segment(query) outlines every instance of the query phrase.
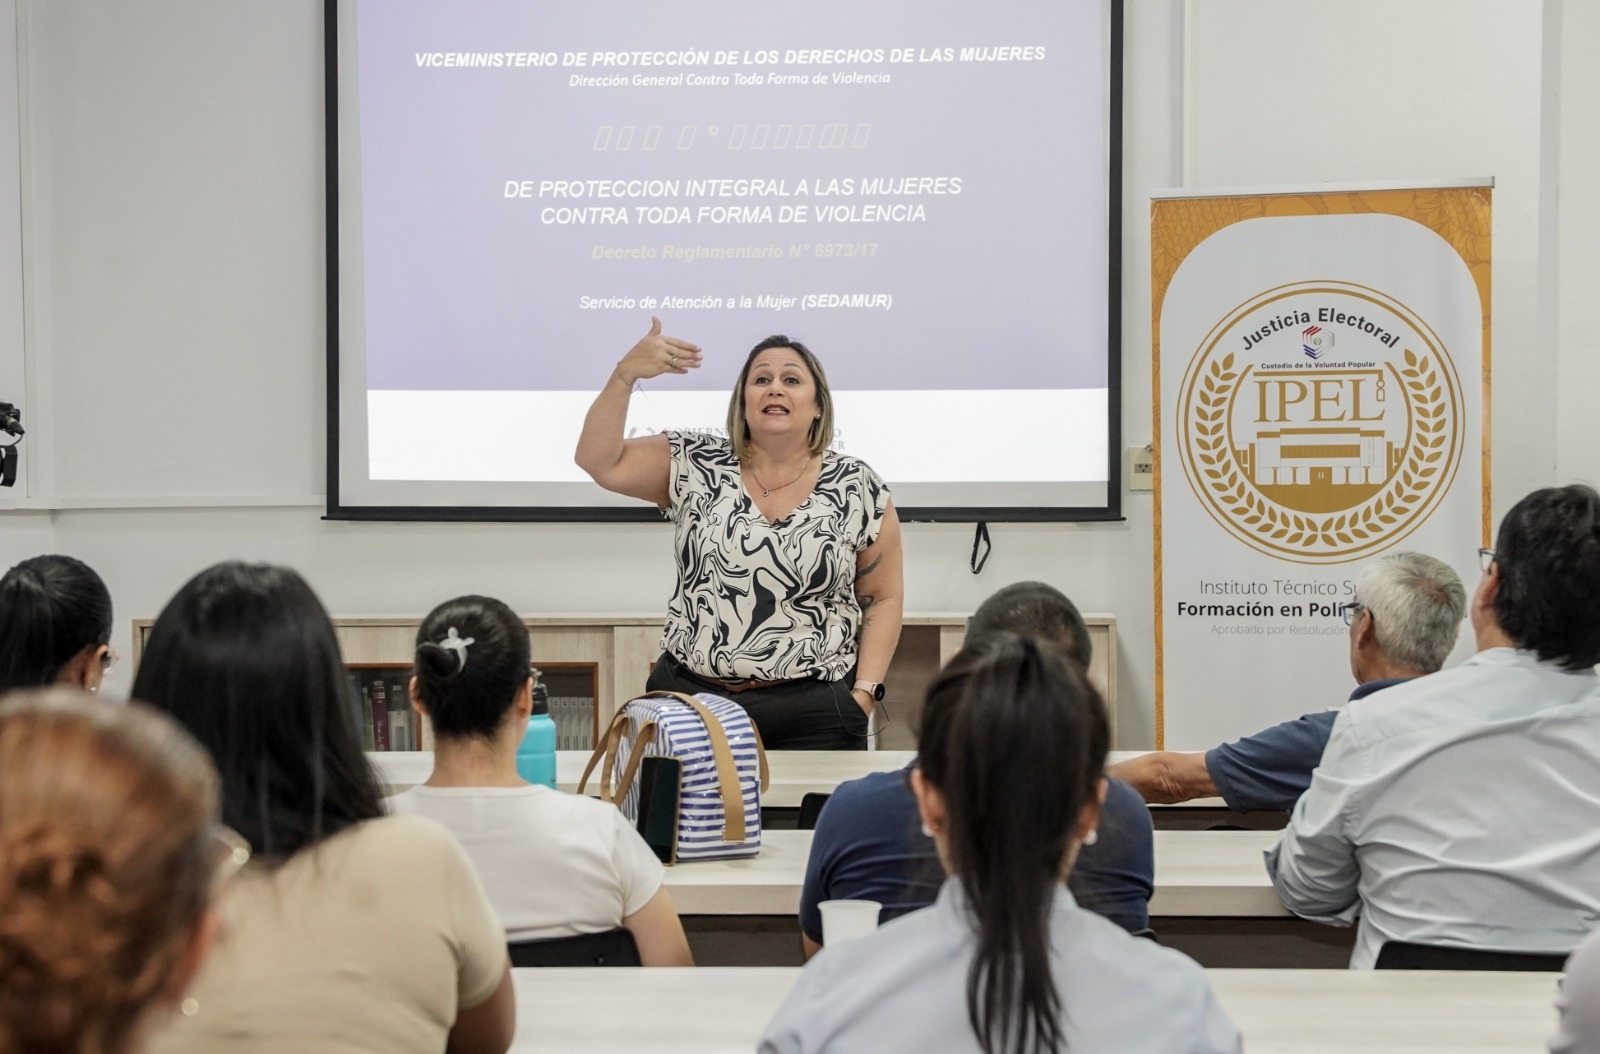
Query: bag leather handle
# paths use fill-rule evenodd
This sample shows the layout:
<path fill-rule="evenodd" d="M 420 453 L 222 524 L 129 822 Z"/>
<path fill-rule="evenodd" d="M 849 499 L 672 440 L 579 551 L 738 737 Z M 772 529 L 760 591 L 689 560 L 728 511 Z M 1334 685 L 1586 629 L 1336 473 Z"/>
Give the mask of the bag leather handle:
<path fill-rule="evenodd" d="M 691 708 L 700 718 L 706 729 L 718 778 L 718 787 L 725 818 L 723 837 L 724 842 L 743 842 L 746 836 L 745 810 L 735 761 L 725 730 L 718 719 L 701 701 L 684 693 L 670 692 L 652 692 L 651 696 L 664 696 L 674 698 Z M 649 722 L 634 736 L 627 763 L 613 798 L 610 779 L 619 742 L 625 733 L 628 720 L 626 706 L 615 716 L 585 767 L 578 786 L 578 793 L 583 793 L 588 779 L 597 765 L 601 765 L 601 799 L 612 803 L 626 795 L 634 780 L 643 755 L 643 747 L 655 741 L 658 730 L 657 722 Z M 751 727 L 755 739 L 761 792 L 765 792 L 770 784 L 770 774 L 765 750 L 758 730 L 752 720 Z"/>
<path fill-rule="evenodd" d="M 623 777 L 614 794 L 611 781 L 617 749 L 627 730 L 629 717 L 624 706 L 612 719 L 595 750 L 586 764 L 577 788 L 577 794 L 583 794 L 589 778 L 597 766 L 600 765 L 600 799 L 608 803 L 617 804 L 625 797 L 640 764 L 643 752 L 642 748 L 655 741 L 657 730 L 656 722 L 647 722 L 633 739 Z"/>
<path fill-rule="evenodd" d="M 603 758 L 607 762 L 605 768 L 610 769 L 610 758 L 614 757 L 616 740 L 622 728 L 626 727 L 628 719 L 625 707 L 616 713 L 601 736 L 591 757 L 586 764 L 577 787 L 577 794 L 583 794 L 589 778 Z"/>
<path fill-rule="evenodd" d="M 704 704 L 694 697 L 680 693 L 670 693 L 698 714 L 707 730 L 718 779 L 719 793 L 724 811 L 723 842 L 744 842 L 746 835 L 744 805 L 735 762 L 726 733 L 720 722 Z"/>
<path fill-rule="evenodd" d="M 609 761 L 602 771 L 601 781 L 602 800 L 612 802 L 620 807 L 632 786 L 645 753 L 645 748 L 656 741 L 658 729 L 658 723 L 651 721 L 642 726 L 631 742 L 628 759 L 613 798 L 609 781 L 613 766 Z"/>

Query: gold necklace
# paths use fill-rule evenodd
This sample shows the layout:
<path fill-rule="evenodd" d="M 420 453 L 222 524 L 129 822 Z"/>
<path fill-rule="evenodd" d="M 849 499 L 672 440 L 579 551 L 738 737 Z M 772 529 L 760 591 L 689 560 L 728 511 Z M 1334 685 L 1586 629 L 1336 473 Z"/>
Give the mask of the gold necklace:
<path fill-rule="evenodd" d="M 799 481 L 807 472 L 813 455 L 809 455 L 802 467 L 799 474 L 788 482 L 778 487 L 768 488 L 762 481 L 751 464 L 749 470 L 753 479 L 760 488 L 762 496 L 767 497 L 775 490 L 781 491 Z"/>

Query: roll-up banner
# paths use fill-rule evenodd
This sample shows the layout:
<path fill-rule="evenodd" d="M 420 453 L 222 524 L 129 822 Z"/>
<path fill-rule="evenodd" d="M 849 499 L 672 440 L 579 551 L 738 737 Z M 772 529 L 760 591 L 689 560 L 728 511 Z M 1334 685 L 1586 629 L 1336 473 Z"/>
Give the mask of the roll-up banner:
<path fill-rule="evenodd" d="M 1196 751 L 1341 702 L 1353 687 L 1344 606 L 1353 602 L 1356 576 L 1364 562 L 1396 549 L 1425 552 L 1455 567 L 1470 592 L 1479 577 L 1477 548 L 1488 543 L 1491 180 L 1428 184 L 1160 192 L 1151 205 L 1154 340 L 1156 704 L 1158 746 Z"/>

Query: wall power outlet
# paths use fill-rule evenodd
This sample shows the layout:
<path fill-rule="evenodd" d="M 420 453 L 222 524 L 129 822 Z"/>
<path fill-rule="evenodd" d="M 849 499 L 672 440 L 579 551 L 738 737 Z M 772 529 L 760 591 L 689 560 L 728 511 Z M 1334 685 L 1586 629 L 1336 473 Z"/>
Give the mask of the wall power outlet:
<path fill-rule="evenodd" d="M 1153 446 L 1147 445 L 1142 447 L 1133 447 L 1128 450 L 1129 465 L 1128 476 L 1128 490 L 1133 491 L 1153 491 L 1154 473 L 1154 465 Z"/>

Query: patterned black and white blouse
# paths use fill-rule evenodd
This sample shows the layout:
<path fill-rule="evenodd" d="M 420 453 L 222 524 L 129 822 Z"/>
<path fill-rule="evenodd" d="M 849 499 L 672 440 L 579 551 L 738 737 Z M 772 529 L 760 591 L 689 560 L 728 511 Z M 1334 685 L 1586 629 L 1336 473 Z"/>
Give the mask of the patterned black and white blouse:
<path fill-rule="evenodd" d="M 877 540 L 890 494 L 882 479 L 862 461 L 830 451 L 823 454 L 819 479 L 811 496 L 785 518 L 769 524 L 743 485 L 739 463 L 728 440 L 696 433 L 668 433 L 671 459 L 667 516 L 675 525 L 676 589 L 669 606 L 661 647 L 695 673 L 723 680 L 841 679 L 855 666 L 862 612 L 854 591 L 858 553 Z"/>

